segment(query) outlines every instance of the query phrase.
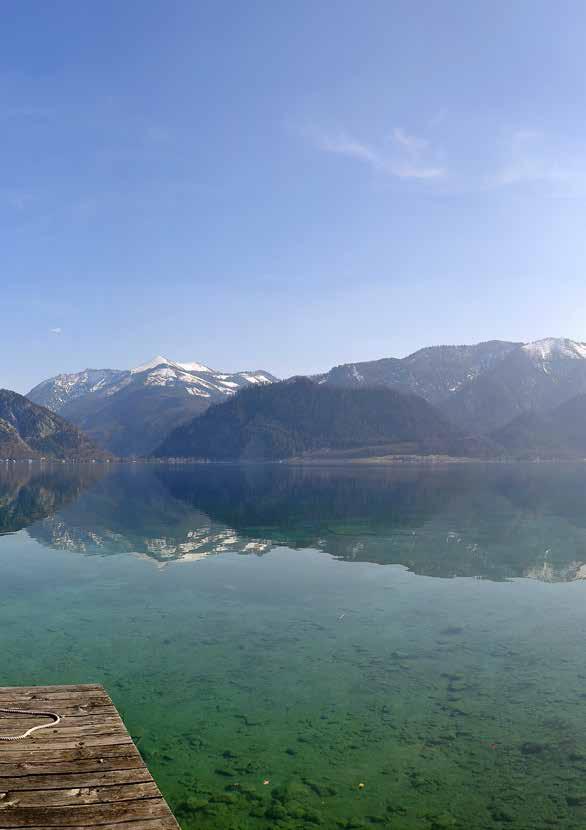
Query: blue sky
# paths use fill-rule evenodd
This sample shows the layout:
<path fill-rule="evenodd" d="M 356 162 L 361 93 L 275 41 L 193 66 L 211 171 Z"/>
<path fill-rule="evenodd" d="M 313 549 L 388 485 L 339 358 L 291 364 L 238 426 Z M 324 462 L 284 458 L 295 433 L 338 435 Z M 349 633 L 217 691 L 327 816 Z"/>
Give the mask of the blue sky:
<path fill-rule="evenodd" d="M 586 5 L 581 2 L 353 2 L 197 2 L 141 0 L 45 3 L 4 0 L 0 33 L 0 205 L 2 386 L 24 391 L 48 375 L 87 367 L 129 367 L 160 353 L 178 360 L 197 360 L 222 369 L 266 368 L 281 376 L 317 371 L 342 362 L 409 353 L 423 345 L 499 338 L 527 340 L 549 335 L 586 339 L 585 305 L 586 99 Z"/>

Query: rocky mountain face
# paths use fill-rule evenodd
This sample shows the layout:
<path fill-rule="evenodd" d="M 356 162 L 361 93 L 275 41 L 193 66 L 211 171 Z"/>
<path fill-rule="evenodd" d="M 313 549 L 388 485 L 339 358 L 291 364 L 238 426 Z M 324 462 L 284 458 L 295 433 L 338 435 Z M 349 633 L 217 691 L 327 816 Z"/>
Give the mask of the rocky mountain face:
<path fill-rule="evenodd" d="M 505 356 L 518 348 L 520 344 L 502 341 L 490 341 L 470 346 L 435 346 L 422 349 L 403 359 L 389 358 L 372 361 L 339 365 L 324 374 L 314 378 L 318 383 L 347 387 L 363 387 L 377 385 L 396 387 L 419 395 L 432 404 L 436 404 L 452 395 L 498 364 Z"/>
<path fill-rule="evenodd" d="M 59 375 L 41 383 L 27 394 L 32 401 L 45 405 L 80 427 L 100 446 L 120 456 L 148 456 L 176 426 L 203 412 L 210 404 L 228 399 L 243 387 L 273 383 L 275 379 L 270 373 L 263 371 L 248 371 L 229 373 L 214 370 L 199 363 L 179 363 L 158 355 L 147 363 L 130 370 L 85 370 L 77 374 Z"/>
<path fill-rule="evenodd" d="M 78 373 L 62 374 L 42 382 L 29 392 L 27 396 L 30 400 L 59 414 L 68 403 L 100 390 L 114 385 L 127 374 L 124 370 L 101 369 L 86 369 Z"/>
<path fill-rule="evenodd" d="M 487 433 L 497 430 L 524 413 L 545 413 L 578 395 L 586 392 L 586 344 L 564 339 L 550 338 L 523 345 L 511 351 L 500 361 L 449 397 L 442 400 L 439 405 L 443 413 L 454 423 L 462 428 L 479 433 Z"/>
<path fill-rule="evenodd" d="M 469 441 L 422 398 L 385 387 L 355 388 L 341 388 L 317 383 L 307 378 L 299 378 L 294 380 L 245 390 L 227 402 L 211 408 L 202 416 L 174 430 L 155 454 L 164 457 L 184 456 L 218 461 L 233 460 L 276 460 L 323 452 L 346 459 L 357 455 L 438 454 L 454 455 L 481 454 L 489 450 L 482 442 Z"/>
<path fill-rule="evenodd" d="M 39 459 L 43 457 L 50 459 L 75 460 L 104 459 L 109 455 L 99 449 L 78 429 L 48 409 L 38 406 L 25 397 L 9 390 L 0 390 L 0 459 Z"/>

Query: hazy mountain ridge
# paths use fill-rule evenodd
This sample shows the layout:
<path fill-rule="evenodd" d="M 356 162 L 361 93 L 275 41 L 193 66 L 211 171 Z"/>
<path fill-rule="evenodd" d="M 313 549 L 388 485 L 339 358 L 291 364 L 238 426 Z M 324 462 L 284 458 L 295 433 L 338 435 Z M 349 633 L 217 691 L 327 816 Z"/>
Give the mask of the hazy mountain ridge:
<path fill-rule="evenodd" d="M 492 432 L 492 438 L 507 450 L 510 454 L 523 458 L 567 458 L 586 457 L 586 393 L 572 398 L 550 412 L 542 413 L 532 411 L 524 412 L 503 427 Z"/>
<path fill-rule="evenodd" d="M 545 413 L 578 395 L 586 392 L 586 344 L 566 339 L 549 338 L 524 345 L 512 351 L 485 373 L 480 375 L 452 396 L 439 404 L 443 412 L 457 425 L 483 433 L 491 432 L 502 427 L 523 413 L 531 411 Z"/>
<path fill-rule="evenodd" d="M 314 377 L 317 382 L 350 387 L 378 385 L 394 386 L 419 395 L 432 404 L 436 404 L 497 364 L 502 358 L 522 344 L 496 340 L 474 345 L 449 345 L 426 347 L 404 358 L 385 358 L 372 361 L 344 364 L 334 367 L 328 372 Z"/>

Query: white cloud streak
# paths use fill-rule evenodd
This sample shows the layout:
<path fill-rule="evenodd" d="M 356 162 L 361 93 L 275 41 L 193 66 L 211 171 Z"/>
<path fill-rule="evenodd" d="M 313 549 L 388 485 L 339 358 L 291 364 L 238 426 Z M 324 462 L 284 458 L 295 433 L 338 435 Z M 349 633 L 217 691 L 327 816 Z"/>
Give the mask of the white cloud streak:
<path fill-rule="evenodd" d="M 586 153 L 568 148 L 558 141 L 549 139 L 541 132 L 528 129 L 519 129 L 512 132 L 504 143 L 503 159 L 495 174 L 488 177 L 490 187 L 507 188 L 524 186 L 543 187 L 554 195 L 581 195 L 586 193 Z"/>
<path fill-rule="evenodd" d="M 60 327 L 57 327 L 49 329 L 49 331 L 51 334 L 60 335 L 62 332 L 62 328 Z"/>
<path fill-rule="evenodd" d="M 376 172 L 401 179 L 417 179 L 424 180 L 441 178 L 447 174 L 444 168 L 427 163 L 423 157 L 429 148 L 429 142 L 411 135 L 401 128 L 396 126 L 392 133 L 392 141 L 389 149 L 384 150 L 354 138 L 343 132 L 331 133 L 315 127 L 304 131 L 305 135 L 320 151 L 349 158 L 366 164 Z"/>
<path fill-rule="evenodd" d="M 485 192 L 489 190 L 529 190 L 533 193 L 556 198 L 586 197 L 586 147 L 560 136 L 550 135 L 534 129 L 524 128 L 500 132 L 500 137 L 486 135 L 486 142 L 481 142 L 474 163 L 470 164 L 468 147 L 462 155 L 459 168 L 450 169 L 448 186 L 454 191 L 460 193 Z M 448 179 L 448 170 L 438 159 L 440 155 L 429 139 L 411 133 L 401 126 L 394 126 L 386 141 L 376 143 L 359 139 L 343 130 L 329 131 L 315 126 L 304 130 L 303 135 L 315 147 L 322 152 L 343 157 L 367 167 L 377 175 L 404 180 L 434 181 Z M 460 139 L 456 135 L 452 153 L 455 157 Z"/>

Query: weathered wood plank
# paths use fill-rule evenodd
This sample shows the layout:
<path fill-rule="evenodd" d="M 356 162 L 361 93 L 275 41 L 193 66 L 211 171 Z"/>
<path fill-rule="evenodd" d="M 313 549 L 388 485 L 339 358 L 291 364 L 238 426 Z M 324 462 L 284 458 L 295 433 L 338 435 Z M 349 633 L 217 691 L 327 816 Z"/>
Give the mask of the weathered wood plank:
<path fill-rule="evenodd" d="M 0 688 L 0 700 L 108 700 L 110 699 L 104 690 L 97 688 L 83 689 L 83 687 L 55 686 L 36 689 L 33 687 L 29 689 L 24 689 L 18 688 L 13 692 L 5 687 Z"/>
<path fill-rule="evenodd" d="M 29 762 L 25 763 L 0 765 L 0 789 L 5 786 L 4 778 L 33 778 L 38 775 L 49 775 L 57 778 L 65 775 L 79 773 L 86 773 L 92 776 L 111 771 L 120 771 L 120 772 L 146 769 L 141 757 L 133 756 L 120 756 L 63 762 L 56 761 L 52 763 L 35 763 Z"/>
<path fill-rule="evenodd" d="M 65 715 L 60 711 L 59 713 L 62 719 L 60 725 L 55 725 L 54 729 L 70 728 L 88 728 L 109 726 L 114 727 L 120 727 L 120 717 L 109 713 L 104 715 L 78 715 L 73 717 Z M 32 717 L 21 715 L 6 715 L 0 712 L 0 734 L 9 733 L 14 730 L 21 732 L 35 726 L 46 723 L 51 727 L 52 721 L 48 718 L 38 716 Z"/>
<path fill-rule="evenodd" d="M 102 698 L 95 701 L 80 703 L 69 703 L 66 699 L 62 699 L 57 705 L 60 714 L 68 716 L 82 715 L 83 716 L 107 714 L 120 716 L 113 704 L 107 703 Z M 25 708 L 33 710 L 45 707 L 51 711 L 51 701 L 45 700 L 38 700 L 34 701 L 29 698 L 23 698 L 20 702 L 23 706 L 19 706 L 16 698 L 5 700 L 18 708 Z M 4 702 L 0 702 L 1 707 Z"/>
<path fill-rule="evenodd" d="M 108 822 L 125 821 L 136 819 L 161 818 L 169 815 L 169 808 L 160 796 L 153 798 L 143 798 L 125 802 L 107 803 L 96 805 L 79 805 L 66 807 L 38 806 L 17 807 L 0 811 L 0 827 L 8 828 L 27 827 L 32 823 L 46 827 L 86 826 L 90 826 Z"/>
<path fill-rule="evenodd" d="M 34 733 L 30 736 L 31 740 L 37 744 L 51 742 L 55 739 L 61 737 L 92 735 L 128 735 L 126 731 L 120 724 L 113 721 L 102 723 L 98 721 L 88 725 L 81 725 L 73 724 L 67 719 L 63 719 L 61 723 L 54 726 L 50 725 L 42 731 Z M 19 724 L 15 723 L 8 729 L 1 728 L 0 735 L 18 731 L 23 732 L 30 727 L 26 725 L 34 726 L 43 723 L 42 719 L 28 720 Z M 4 719 L 0 716 L 0 722 Z"/>
<path fill-rule="evenodd" d="M 147 768 L 144 766 L 139 768 L 110 771 L 81 772 L 53 774 L 29 774 L 22 776 L 0 778 L 0 793 L 12 793 L 17 791 L 98 787 L 105 787 L 124 784 L 137 784 L 153 781 Z"/>
<path fill-rule="evenodd" d="M 170 816 L 166 818 L 157 817 L 152 819 L 124 821 L 120 822 L 95 825 L 67 825 L 67 830 L 85 830 L 89 827 L 99 827 L 99 830 L 177 830 L 178 825 L 171 813 Z M 28 830 L 45 830 L 45 826 L 30 826 Z M 0 830 L 6 830 L 1 823 Z M 58 824 L 55 829 L 59 830 Z"/>
<path fill-rule="evenodd" d="M 29 694 L 39 695 L 45 693 L 69 694 L 75 692 L 89 693 L 90 692 L 97 692 L 104 697 L 109 697 L 102 684 L 72 684 L 67 686 L 59 685 L 6 687 L 0 687 L 0 695 L 4 695 L 8 696 L 12 695 Z"/>
<path fill-rule="evenodd" d="M 64 807 L 94 804 L 111 804 L 123 801 L 132 801 L 146 798 L 150 799 L 160 797 L 156 784 L 152 781 L 122 783 L 121 785 L 110 785 L 103 787 L 86 786 L 58 789 L 52 788 L 48 790 L 41 788 L 37 790 L 25 790 L 4 792 L 0 791 L 0 822 L 2 821 L 3 811 L 17 809 L 23 807 L 38 807 L 40 802 L 45 807 Z"/>
<path fill-rule="evenodd" d="M 72 749 L 55 750 L 51 752 L 50 760 L 56 763 L 83 760 L 89 760 L 113 758 L 121 756 L 138 756 L 139 754 L 133 743 L 129 745 L 102 747 L 84 747 Z M 15 747 L 23 747 L 23 743 L 16 742 L 10 745 L 14 748 L 0 755 L 0 771 L 5 764 L 12 764 L 16 762 L 29 763 L 47 763 L 47 755 L 39 752 L 38 747 L 32 751 L 24 751 Z"/>
<path fill-rule="evenodd" d="M 45 751 L 50 751 L 51 747 L 58 749 L 73 749 L 94 746 L 103 746 L 132 744 L 132 739 L 121 734 L 112 735 L 108 734 L 94 737 L 88 736 L 79 737 L 78 739 L 65 737 L 61 739 L 53 737 L 51 741 L 46 740 L 42 742 L 35 734 L 26 739 L 31 742 L 31 750 L 26 750 L 38 752 L 39 748 Z M 0 755 L 11 750 L 2 749 L 9 742 L 0 742 Z"/>
<path fill-rule="evenodd" d="M 14 689 L 0 688 L 0 707 L 55 711 L 62 719 L 60 723 L 41 730 L 18 742 L 0 741 L 0 830 L 15 830 L 19 828 L 69 830 L 94 827 L 105 830 L 177 830 L 178 826 L 109 697 L 102 687 L 92 684 L 72 687 L 33 687 Z M 48 721 L 32 714 L 4 714 L 0 712 L 0 736 L 17 734 Z"/>

